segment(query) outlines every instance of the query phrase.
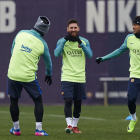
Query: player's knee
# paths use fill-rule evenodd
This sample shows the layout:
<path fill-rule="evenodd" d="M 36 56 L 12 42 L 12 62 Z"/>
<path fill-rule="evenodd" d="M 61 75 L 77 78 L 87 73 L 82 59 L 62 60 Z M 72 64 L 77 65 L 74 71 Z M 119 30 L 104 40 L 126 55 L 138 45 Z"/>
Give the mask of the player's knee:
<path fill-rule="evenodd" d="M 42 102 L 42 96 L 41 95 L 37 97 L 36 100 L 40 102 Z"/>
<path fill-rule="evenodd" d="M 18 98 L 14 98 L 10 96 L 10 100 L 11 104 L 18 104 Z"/>
<path fill-rule="evenodd" d="M 41 95 L 36 98 L 32 98 L 35 104 L 42 103 L 42 96 Z"/>
<path fill-rule="evenodd" d="M 136 98 L 128 98 L 128 104 L 132 104 L 136 102 Z"/>
<path fill-rule="evenodd" d="M 77 107 L 81 107 L 81 100 L 78 100 L 76 105 Z"/>
<path fill-rule="evenodd" d="M 135 96 L 131 97 L 133 96 L 128 96 L 128 102 L 135 102 L 136 101 L 136 97 Z"/>
<path fill-rule="evenodd" d="M 136 94 L 132 95 L 133 94 L 128 94 L 128 103 L 135 103 L 136 102 L 137 96 Z"/>
<path fill-rule="evenodd" d="M 72 98 L 66 98 L 65 100 L 65 104 L 69 104 L 68 105 L 72 104 Z"/>
<path fill-rule="evenodd" d="M 75 108 L 81 108 L 82 100 L 74 100 L 74 104 Z"/>

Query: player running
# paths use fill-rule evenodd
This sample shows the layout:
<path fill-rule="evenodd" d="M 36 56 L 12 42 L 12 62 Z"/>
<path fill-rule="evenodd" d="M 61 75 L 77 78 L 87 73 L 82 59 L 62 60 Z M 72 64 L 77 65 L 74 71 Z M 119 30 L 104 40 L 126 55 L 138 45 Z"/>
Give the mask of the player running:
<path fill-rule="evenodd" d="M 64 130 L 68 133 L 81 133 L 78 128 L 77 125 L 80 116 L 82 100 L 86 98 L 85 91 L 85 84 L 86 80 L 85 73 L 85 56 L 86 56 L 91 59 L 92 55 L 92 51 L 88 40 L 78 35 L 80 29 L 77 20 L 73 19 L 70 19 L 67 25 L 67 29 L 68 35 L 58 40 L 56 48 L 54 51 L 54 56 L 58 57 L 62 54 L 63 61 L 61 77 L 61 81 L 62 95 L 65 101 L 64 111 L 67 124 L 67 128 Z M 74 100 L 73 120 L 72 117 L 72 100 Z"/>
<path fill-rule="evenodd" d="M 128 106 L 130 113 L 132 117 L 132 118 L 127 128 L 127 132 L 132 132 L 134 129 L 135 125 L 138 120 L 138 118 L 136 116 L 136 100 L 138 95 L 140 91 L 140 16 L 136 16 L 133 21 L 132 26 L 133 24 L 133 34 L 130 34 L 126 37 L 124 42 L 121 47 L 117 49 L 111 53 L 103 57 L 100 57 L 96 58 L 96 61 L 99 65 L 99 63 L 115 57 L 121 54 L 127 50 L 129 49 L 130 61 L 130 70 L 129 68 L 130 73 L 130 77 L 128 85 Z"/>

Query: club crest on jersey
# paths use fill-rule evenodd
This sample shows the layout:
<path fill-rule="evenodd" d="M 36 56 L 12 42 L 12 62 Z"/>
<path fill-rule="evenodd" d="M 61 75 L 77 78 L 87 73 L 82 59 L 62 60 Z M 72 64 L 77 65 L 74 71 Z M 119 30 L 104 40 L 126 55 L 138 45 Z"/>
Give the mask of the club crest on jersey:
<path fill-rule="evenodd" d="M 60 93 L 63 95 L 64 95 L 64 92 Z"/>
<path fill-rule="evenodd" d="M 81 44 L 78 44 L 78 48 L 81 48 L 80 45 Z"/>
<path fill-rule="evenodd" d="M 134 82 L 134 79 L 131 79 L 131 82 Z"/>

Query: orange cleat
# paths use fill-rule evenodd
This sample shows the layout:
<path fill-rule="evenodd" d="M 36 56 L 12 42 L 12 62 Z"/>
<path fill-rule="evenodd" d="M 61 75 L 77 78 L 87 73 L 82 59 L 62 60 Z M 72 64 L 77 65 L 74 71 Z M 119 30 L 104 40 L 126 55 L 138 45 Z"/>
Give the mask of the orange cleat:
<path fill-rule="evenodd" d="M 74 133 L 83 133 L 80 131 L 79 130 L 77 127 L 73 127 L 72 130 Z"/>
<path fill-rule="evenodd" d="M 68 126 L 67 127 L 65 130 L 66 133 L 73 133 L 72 128 L 72 126 L 70 125 Z"/>

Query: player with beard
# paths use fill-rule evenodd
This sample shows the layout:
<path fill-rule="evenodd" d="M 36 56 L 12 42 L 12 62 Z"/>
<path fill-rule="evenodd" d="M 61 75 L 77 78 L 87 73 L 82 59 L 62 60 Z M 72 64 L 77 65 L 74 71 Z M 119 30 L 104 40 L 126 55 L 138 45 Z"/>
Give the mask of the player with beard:
<path fill-rule="evenodd" d="M 62 54 L 63 61 L 61 77 L 61 82 L 62 94 L 63 98 L 65 101 L 64 111 L 67 124 L 67 128 L 64 130 L 68 133 L 81 133 L 77 127 L 77 124 L 80 116 L 81 110 L 81 106 L 82 100 L 86 98 L 85 91 L 85 84 L 86 80 L 85 73 L 85 55 L 89 58 L 91 58 L 93 54 L 91 48 L 90 49 L 90 44 L 88 40 L 78 35 L 80 29 L 77 20 L 73 19 L 68 20 L 67 29 L 68 34 L 64 37 L 58 40 L 56 48 L 54 51 L 54 56 L 58 57 Z M 72 116 L 72 101 L 74 100 L 74 101 L 73 119 Z"/>
<path fill-rule="evenodd" d="M 130 73 L 130 77 L 128 85 L 128 106 L 130 113 L 132 117 L 132 118 L 127 128 L 127 132 L 132 132 L 134 129 L 135 125 L 138 120 L 138 118 L 136 116 L 136 100 L 138 95 L 140 91 L 140 16 L 136 16 L 134 19 L 132 24 L 133 28 L 133 33 L 135 34 L 130 34 L 126 37 L 124 42 L 121 47 L 117 49 L 111 53 L 103 57 L 100 57 L 96 58 L 96 61 L 99 65 L 99 63 L 115 57 L 116 57 L 124 52 L 129 49 L 130 59 L 130 70 L 129 68 Z"/>

